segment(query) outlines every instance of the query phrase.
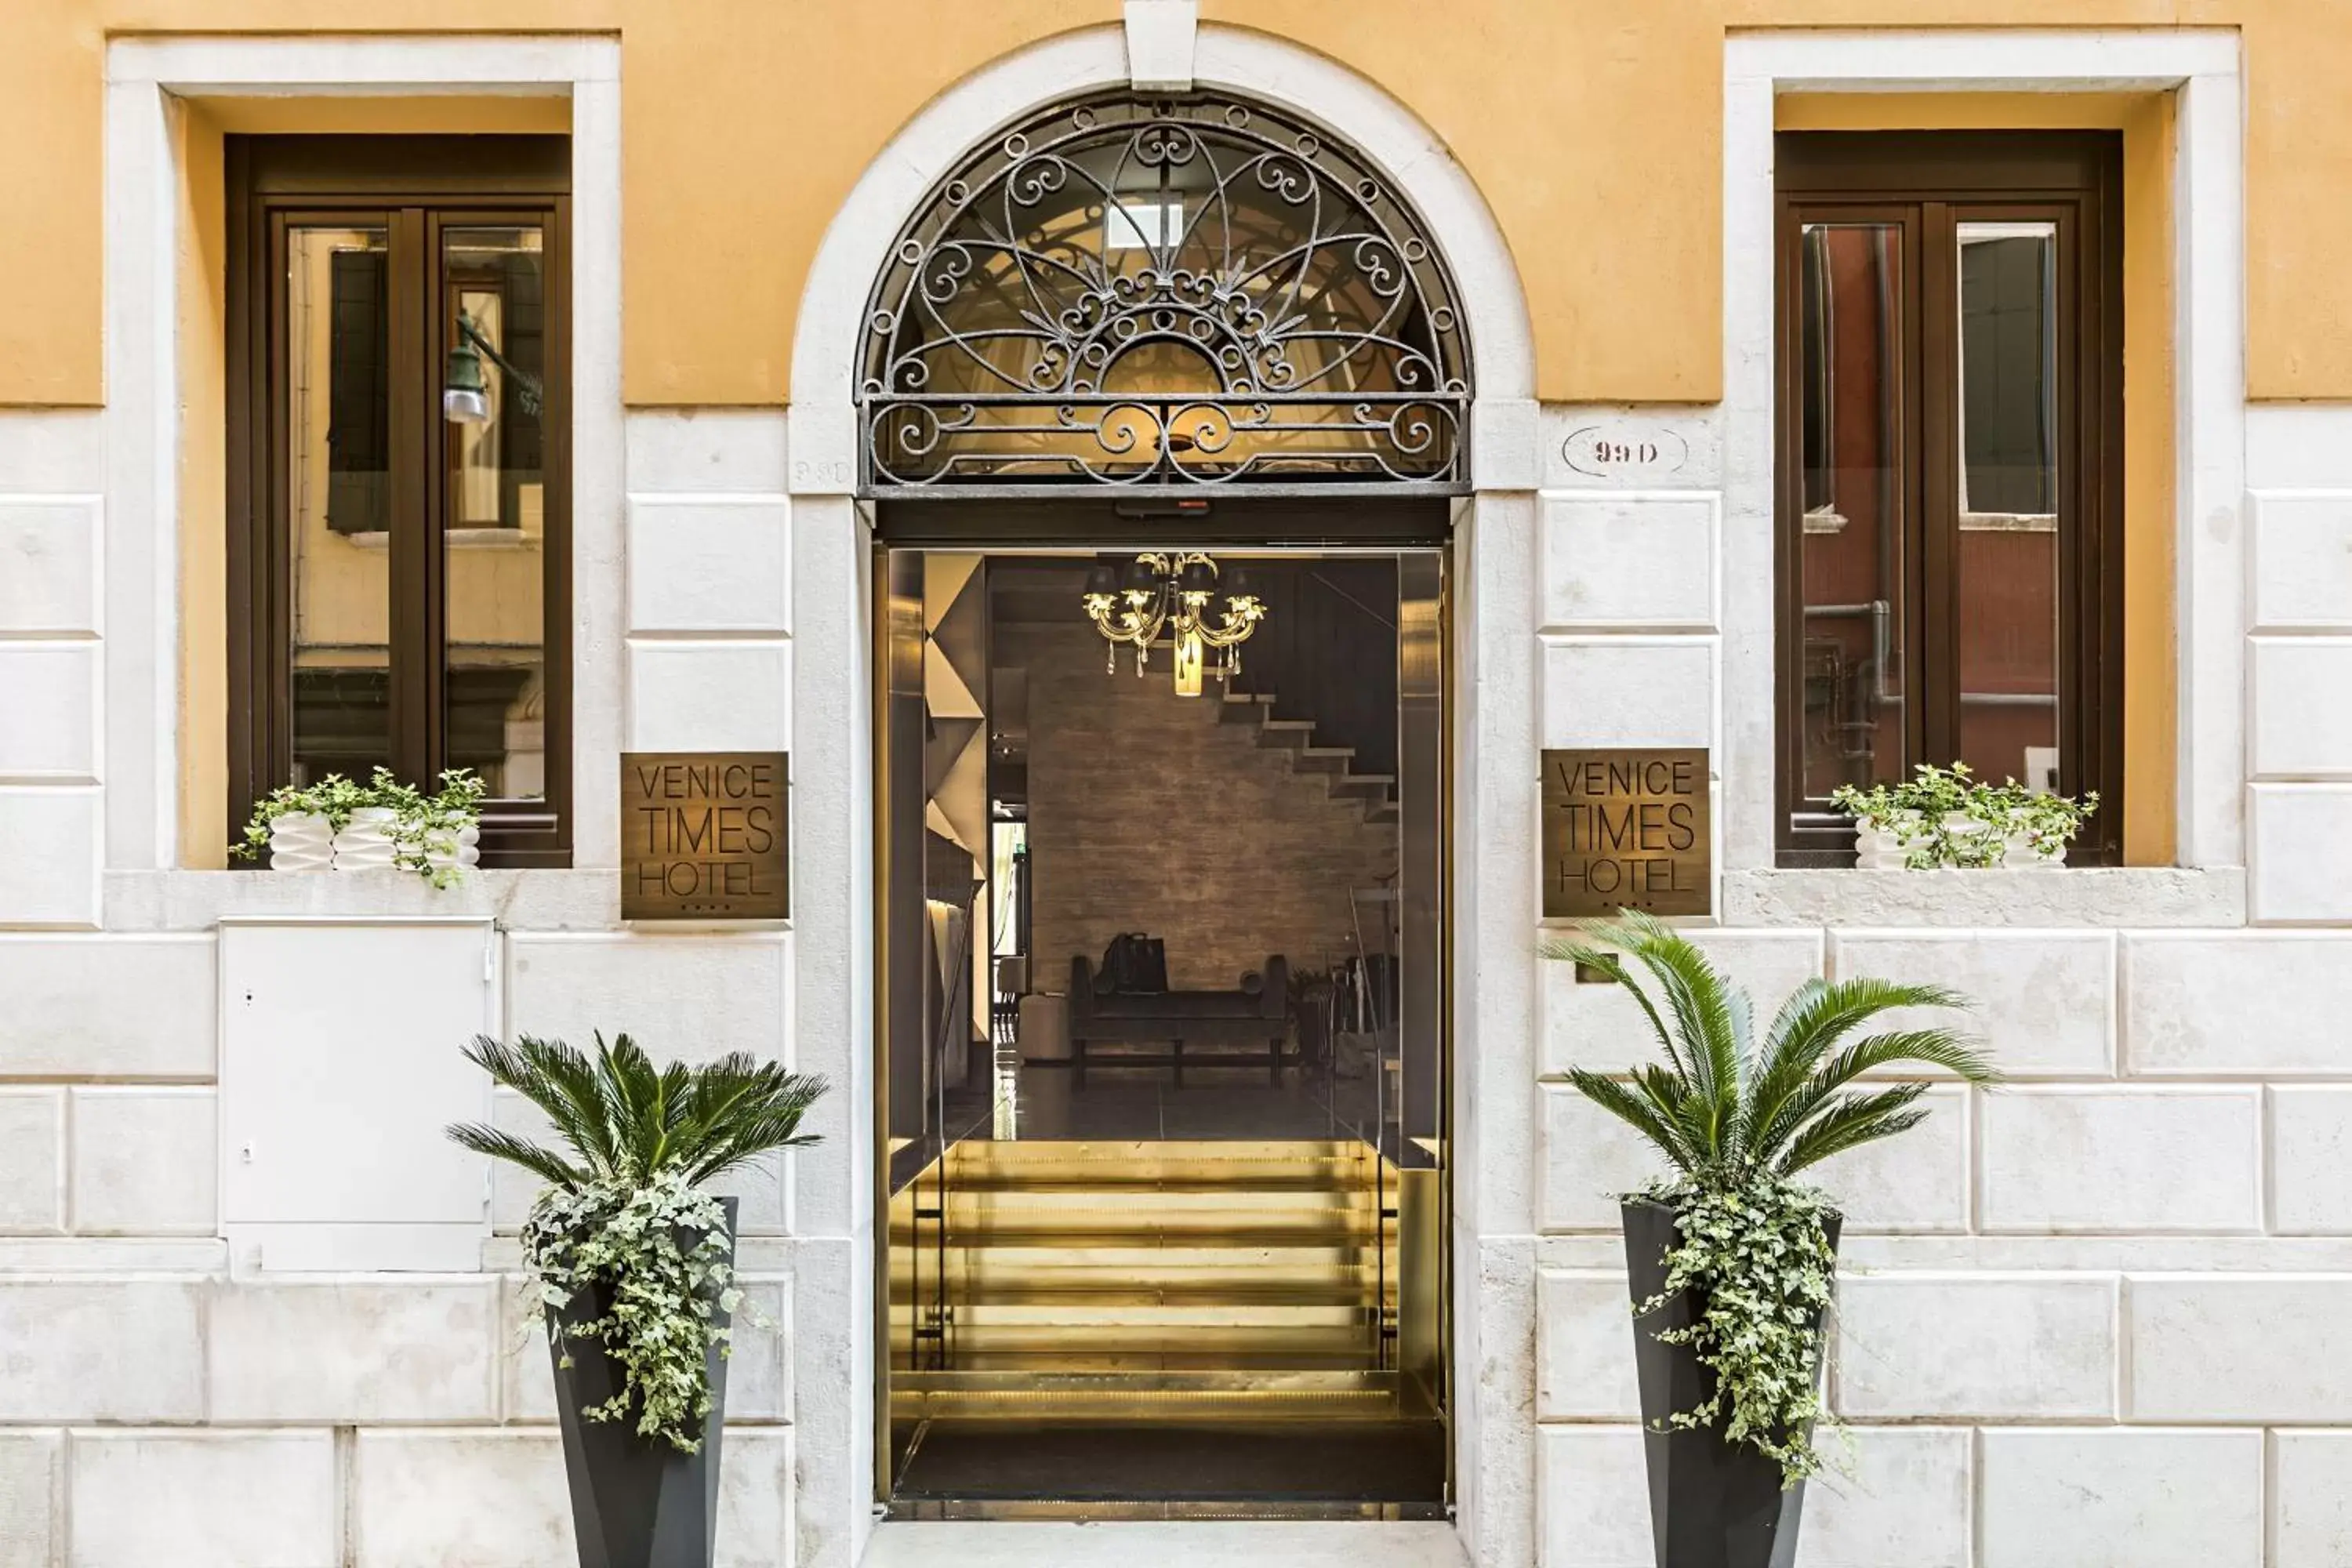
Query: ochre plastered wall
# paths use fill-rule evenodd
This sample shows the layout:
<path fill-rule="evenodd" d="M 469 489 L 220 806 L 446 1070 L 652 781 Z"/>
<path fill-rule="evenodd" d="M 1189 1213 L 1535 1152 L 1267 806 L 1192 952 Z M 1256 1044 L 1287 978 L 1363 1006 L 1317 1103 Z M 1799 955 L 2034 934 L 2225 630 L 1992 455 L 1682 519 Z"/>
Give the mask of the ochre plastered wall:
<path fill-rule="evenodd" d="M 2124 841 L 2127 864 L 2170 865 L 2176 850 L 2177 665 L 2173 613 L 2174 457 L 2173 235 L 2170 176 L 2176 100 L 2168 93 L 2139 95 L 1960 94 L 1924 95 L 1836 94 L 1783 96 L 1776 105 L 1776 125 L 1781 130 L 2118 129 L 2124 136 L 2125 258 L 2125 762 Z"/>
<path fill-rule="evenodd" d="M 2352 2 L 2328 0 L 1202 0 L 1205 18 L 1278 33 L 1347 63 L 1398 96 L 1442 136 L 1487 197 L 1518 260 L 1536 329 L 1539 395 L 1571 401 L 1716 401 L 1721 383 L 1720 76 L 1725 29 L 1772 26 L 2242 26 L 2248 69 L 2249 393 L 2258 398 L 2352 397 L 2352 292 L 2340 285 L 2341 259 L 2352 247 L 2352 100 L 2341 89 L 2352 48 Z M 634 405 L 782 403 L 793 321 L 809 261 L 838 203 L 897 128 L 958 78 L 1034 38 L 1118 17 L 1117 0 L 11 0 L 0 62 L 0 184 L 10 203 L 0 244 L 0 405 L 100 404 L 100 136 L 104 38 L 111 32 L 619 32 L 624 48 L 625 396 Z"/>

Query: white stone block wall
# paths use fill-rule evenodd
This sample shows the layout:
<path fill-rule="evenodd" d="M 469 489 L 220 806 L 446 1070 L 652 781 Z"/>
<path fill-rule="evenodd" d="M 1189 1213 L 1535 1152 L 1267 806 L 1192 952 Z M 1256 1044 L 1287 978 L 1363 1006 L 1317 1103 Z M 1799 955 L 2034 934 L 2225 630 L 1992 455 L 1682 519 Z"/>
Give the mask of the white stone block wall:
<path fill-rule="evenodd" d="M 2352 1517 L 2342 1506 L 2352 1400 L 2352 1040 L 2333 994 L 2352 970 L 2352 931 L 2218 931 L 1710 932 L 1703 939 L 1735 972 L 1778 993 L 1807 954 L 1822 953 L 1829 973 L 1936 977 L 1989 999 L 1975 1023 L 2015 1081 L 1997 1089 L 1937 1087 L 1927 1125 L 1859 1161 L 1832 1162 L 1821 1178 L 1850 1213 L 1832 1375 L 1832 1400 L 1860 1436 L 1856 1474 L 1826 1483 L 1808 1509 L 1808 1568 L 1896 1562 L 1971 1564 L 2337 1563 L 2352 1547 Z M 1563 1085 L 1547 1082 L 1537 1411 L 1545 1436 L 1543 1496 L 1583 1523 L 1545 1530 L 1548 1568 L 1625 1564 L 1647 1503 L 1639 1489 L 1596 1488 L 1573 1467 L 1608 1464 L 1637 1433 L 1629 1313 L 1612 1195 L 1655 1173 L 1644 1151 Z M 1547 979 L 1548 1067 L 1621 1068 L 1646 1055 L 1615 988 L 1580 984 L 1562 966 Z M 1942 1534 L 1885 1534 L 1944 1519 Z"/>
<path fill-rule="evenodd" d="M 102 821 L 106 470 L 101 416 L 93 410 L 0 410 L 0 924 L 77 928 L 98 925 L 100 869 L 104 851 Z"/>
<path fill-rule="evenodd" d="M 1823 1485 L 1808 1512 L 1806 1568 L 1885 1563 L 2021 1564 L 2065 1533 L 2070 1563 L 2245 1562 L 2315 1568 L 2352 1552 L 2352 1384 L 2336 1373 L 2352 1349 L 2352 931 L 2249 910 L 2231 867 L 1985 879 L 1927 898 L 1919 881 L 1745 866 L 1727 837 L 1725 901 L 1770 917 L 1701 930 L 1698 940 L 1759 995 L 1776 997 L 1811 973 L 1885 973 L 1943 982 L 1982 1000 L 1975 1023 L 2014 1081 L 1998 1092 L 1937 1083 L 1925 1128 L 1824 1171 L 1853 1217 L 1832 1394 L 1859 1433 L 1853 1476 Z M 38 1347 L 0 1386 L 0 1565 L 137 1562 L 158 1530 L 194 1542 L 188 1561 L 302 1561 L 325 1538 L 364 1564 L 451 1560 L 519 1568 L 565 1562 L 567 1530 L 544 1353 L 525 1337 L 511 1235 L 530 1194 L 509 1176 L 491 1181 L 479 1273 L 263 1276 L 236 1270 L 217 1236 L 220 1036 L 215 923 L 225 914 L 490 914 L 506 1026 L 574 1037 L 620 1028 L 689 1058 L 737 1046 L 852 1079 L 843 1041 L 803 1037 L 793 931 L 622 930 L 608 871 L 488 874 L 447 896 L 409 886 L 186 872 L 113 872 L 83 930 L 14 902 L 0 939 L 0 1343 Z M 1619 992 L 1544 965 L 1528 1079 L 1481 1079 L 1482 1115 L 1507 1140 L 1526 1083 L 1536 1237 L 1491 1242 L 1476 1289 L 1486 1397 L 1532 1415 L 1531 1491 L 1489 1490 L 1487 1507 L 1531 1511 L 1494 1527 L 1557 1568 L 1647 1561 L 1637 1409 L 1614 1194 L 1648 1177 L 1643 1151 L 1561 1081 L 1570 1064 L 1623 1067 L 1638 1049 L 1638 1016 Z M 755 744 L 792 739 L 792 528 L 779 419 L 709 412 L 633 420 L 625 571 L 630 743 Z M 730 1562 L 848 1562 L 845 1501 L 864 1489 L 854 1411 L 870 1394 L 851 1366 L 866 1244 L 831 1195 L 856 1185 L 843 1146 L 744 1173 L 745 1270 L 767 1326 L 746 1329 L 732 1374 L 726 1511 Z M 1726 734 L 1720 589 L 1703 559 L 1723 526 L 1713 491 L 1675 492 L 1652 476 L 1639 492 L 1560 490 L 1530 510 L 1541 568 L 1538 721 L 1547 742 L 1698 741 Z M 152 1517 L 110 1518 L 126 1489 L 153 1499 Z M 1510 1353 L 1512 1323 L 1532 1323 L 1532 1356 Z M 2305 679 L 2254 656 L 2253 681 Z M 2086 1489 L 2103 1508 L 2053 1521 Z M 1522 1452 L 1503 1426 L 1486 1453 Z M 817 1191 L 822 1230 L 799 1220 Z"/>
<path fill-rule="evenodd" d="M 442 894 L 412 879 L 115 869 L 101 875 L 98 693 L 76 676 L 99 652 L 100 550 L 96 416 L 0 416 L 0 1568 L 145 1568 L 150 1565 L 559 1568 L 574 1561 L 546 1347 L 528 1324 L 513 1231 L 530 1200 L 530 1184 L 485 1168 L 478 1268 L 464 1273 L 412 1273 L 389 1262 L 331 1274 L 261 1272 L 220 1239 L 224 1034 L 218 923 L 224 916 L 488 916 L 499 928 L 489 978 L 503 1028 L 573 1038 L 627 1030 L 659 1055 L 701 1059 L 732 1048 L 796 1063 L 793 940 L 789 927 L 625 930 L 611 870 L 483 873 Z M 625 558 L 580 591 L 625 608 L 630 747 L 789 747 L 791 557 L 780 416 L 719 413 L 633 421 Z M 844 1405 L 852 1258 L 838 1245 L 806 1253 L 793 1226 L 793 1161 L 775 1158 L 740 1173 L 728 1188 L 743 1199 L 740 1264 L 750 1300 L 730 1365 L 720 1560 L 735 1568 L 850 1561 L 841 1507 L 800 1509 L 793 1441 L 797 1389 L 815 1373 L 826 1408 Z M 842 1161 L 850 1100 L 837 1095 L 823 1110 Z M 85 833 L 60 831 L 60 801 L 84 812 Z M 610 751 L 582 762 L 602 778 L 618 766 Z M 611 864 L 611 846 L 587 845 L 583 866 Z M 501 1096 L 498 1119 L 524 1122 L 520 1102 Z"/>
<path fill-rule="evenodd" d="M 2339 668 L 2352 616 L 2352 410 L 2250 410 L 2246 877 L 2231 866 L 2011 874 L 1777 872 L 1736 826 L 1723 831 L 1727 921 L 1696 938 L 1767 1006 L 1805 976 L 1871 973 L 1943 984 L 1979 1000 L 1971 1022 L 2011 1081 L 1993 1090 L 1938 1083 L 1930 1121 L 1900 1142 L 1831 1162 L 1820 1174 L 1849 1215 L 1830 1392 L 1859 1439 L 1852 1475 L 1821 1483 L 1807 1509 L 1803 1567 L 2242 1564 L 2298 1568 L 2352 1562 L 2352 842 Z M 1545 976 L 1537 1413 L 1546 1568 L 1631 1568 L 1648 1562 L 1629 1310 L 1613 1195 L 1657 1172 L 1644 1148 L 1560 1080 L 1570 1065 L 1616 1071 L 1649 1057 L 1642 1018 L 1618 989 L 1552 964 Z M 1548 742 L 1681 742 L 1692 681 L 1664 683 L 1656 709 L 1581 686 L 1604 658 L 1645 659 L 1664 625 L 1615 621 L 1594 584 L 1640 583 L 1660 606 L 1696 576 L 1685 557 L 1697 503 L 1668 489 L 1627 496 L 1555 467 L 1547 511 L 1543 702 Z M 1727 711 L 1714 721 L 1737 772 L 1752 716 Z M 1602 539 L 1622 558 L 1600 575 L 1568 557 Z M 1758 781 L 1717 776 L 1730 811 Z M 1769 627 L 1719 626 L 1727 648 Z M 1552 419 L 1554 436 L 1595 417 L 1579 411 Z"/>

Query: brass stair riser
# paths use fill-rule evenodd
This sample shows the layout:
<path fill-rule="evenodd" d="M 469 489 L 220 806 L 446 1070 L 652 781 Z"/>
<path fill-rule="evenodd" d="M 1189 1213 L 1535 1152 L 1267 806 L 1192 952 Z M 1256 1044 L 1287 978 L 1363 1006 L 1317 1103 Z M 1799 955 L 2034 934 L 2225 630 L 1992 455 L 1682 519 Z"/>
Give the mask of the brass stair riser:
<path fill-rule="evenodd" d="M 969 1244 L 985 1241 L 999 1234 L 1039 1232 L 1049 1227 L 1061 1233 L 1160 1237 L 1228 1233 L 1313 1231 L 1336 1243 L 1370 1231 L 1377 1211 L 1372 1198 L 1327 1194 L 1155 1193 L 1136 1200 L 1086 1190 L 1035 1192 L 950 1193 L 943 1206 L 950 1235 Z M 928 1229 L 928 1223 L 894 1228 L 914 1233 Z"/>
<path fill-rule="evenodd" d="M 1074 1337 L 1113 1338 L 1130 1330 L 1166 1331 L 1195 1327 L 1215 1329 L 1252 1327 L 1339 1327 L 1369 1321 L 1370 1305 L 1323 1303 L 1163 1302 L 1142 1300 L 1117 1301 L 1083 1300 L 959 1303 L 951 1310 L 957 1331 L 970 1336 L 997 1327 L 1048 1327 Z M 910 1323 L 923 1321 L 913 1304 L 893 1303 L 892 1318 Z"/>
<path fill-rule="evenodd" d="M 1116 1332 L 1075 1334 L 1068 1325 L 1050 1323 L 954 1325 L 948 1342 L 954 1358 L 972 1357 L 977 1370 L 992 1358 L 1016 1358 L 1032 1371 L 1087 1370 L 1105 1358 L 1142 1359 L 1154 1367 L 1173 1356 L 1193 1363 L 1218 1357 L 1217 1365 L 1265 1367 L 1287 1362 L 1297 1366 L 1328 1367 L 1334 1357 L 1353 1356 L 1357 1369 L 1366 1364 L 1368 1325 L 1361 1321 L 1339 1324 L 1119 1327 Z M 895 1323 L 893 1357 L 896 1364 L 930 1365 L 936 1359 L 927 1342 L 919 1352 L 909 1350 L 908 1322 Z"/>
<path fill-rule="evenodd" d="M 1395 1373 L 1372 1371 L 1291 1370 L 1249 1373 L 1218 1370 L 1160 1370 L 1118 1374 L 1087 1372 L 995 1372 L 959 1371 L 910 1373 L 899 1382 L 903 1392 L 930 1394 L 1093 1394 L 1109 1392 L 1151 1395 L 1241 1394 L 1282 1394 L 1298 1398 L 1343 1397 L 1394 1391 L 1398 1381 Z"/>
<path fill-rule="evenodd" d="M 1383 1365 L 1381 1326 L 1397 1309 L 1398 1234 L 1378 1157 L 1354 1143 L 968 1142 L 891 1204 L 890 1347 L 893 1415 L 1073 1419 L 1388 1417 L 1396 1410 L 1398 1382 Z"/>
<path fill-rule="evenodd" d="M 1032 1279 L 1127 1279 L 1127 1282 L 1234 1276 L 1238 1284 L 1300 1279 L 1363 1279 L 1395 1266 L 1395 1246 L 1329 1246 L 1315 1240 L 1294 1246 L 1220 1246 L 1205 1237 L 1199 1243 L 1174 1246 L 988 1246 L 950 1239 L 945 1248 L 900 1248 L 907 1255 L 891 1260 L 893 1277 L 934 1279 L 944 1259 L 949 1277 L 980 1283 Z"/>
<path fill-rule="evenodd" d="M 893 1420 L 946 1419 L 1023 1422 L 1058 1421 L 1097 1423 L 1181 1422 L 1205 1423 L 1245 1421 L 1254 1425 L 1287 1420 L 1323 1426 L 1335 1421 L 1387 1422 L 1396 1418 L 1398 1397 L 1382 1393 L 1300 1399 L 1235 1394 L 1142 1398 L 1113 1394 L 1024 1397 L 993 1394 L 939 1395 L 893 1394 L 889 1405 Z"/>
<path fill-rule="evenodd" d="M 1394 1300 L 1390 1284 L 1373 1270 L 1200 1270 L 1156 1274 L 1147 1279 L 1122 1270 L 960 1270 L 950 1266 L 944 1279 L 952 1300 L 969 1305 L 1051 1299 L 1073 1303 L 1114 1302 L 1138 1298 L 1215 1303 L 1287 1299 L 1329 1299 L 1343 1291 L 1345 1300 L 1369 1302 L 1378 1294 Z M 928 1271 L 904 1274 L 892 1280 L 893 1300 L 933 1300 L 939 1280 Z"/>
<path fill-rule="evenodd" d="M 1223 1183 L 1371 1182 L 1378 1175 L 1376 1163 L 1367 1151 L 1343 1142 L 1060 1141 L 1019 1142 L 968 1142 L 949 1152 L 950 1184 L 1001 1174 L 1024 1182 L 1077 1180 L 1106 1185 L 1130 1185 L 1148 1182 Z"/>
<path fill-rule="evenodd" d="M 1349 1138 L 975 1138 L 948 1150 L 948 1161 L 957 1172 L 971 1166 L 1006 1166 L 1023 1171 L 1076 1162 L 1093 1162 L 1117 1169 L 1153 1161 L 1202 1167 L 1252 1159 L 1293 1169 L 1311 1161 L 1371 1166 L 1374 1152 Z"/>
<path fill-rule="evenodd" d="M 1365 1358 L 1361 1331 L 1354 1330 L 1328 1334 L 1320 1343 L 1302 1337 L 1284 1350 L 1227 1348 L 1142 1350 L 1128 1346 L 1093 1351 L 1071 1350 L 1057 1342 L 1049 1350 L 973 1350 L 958 1341 L 953 1360 L 960 1373 L 1013 1373 L 1031 1383 L 1051 1376 L 1084 1373 L 1135 1375 L 1172 1372 L 1276 1375 L 1307 1371 L 1361 1374 Z M 909 1373 L 926 1371 L 924 1364 L 903 1352 L 893 1359 L 894 1369 Z"/>
<path fill-rule="evenodd" d="M 1398 1385 L 1392 1374 L 1327 1372 L 1224 1373 L 1150 1372 L 1129 1374 L 1071 1373 L 908 1373 L 893 1379 L 893 1415 L 1095 1418 L 1242 1417 L 1252 1419 L 1383 1419 L 1394 1410 Z"/>

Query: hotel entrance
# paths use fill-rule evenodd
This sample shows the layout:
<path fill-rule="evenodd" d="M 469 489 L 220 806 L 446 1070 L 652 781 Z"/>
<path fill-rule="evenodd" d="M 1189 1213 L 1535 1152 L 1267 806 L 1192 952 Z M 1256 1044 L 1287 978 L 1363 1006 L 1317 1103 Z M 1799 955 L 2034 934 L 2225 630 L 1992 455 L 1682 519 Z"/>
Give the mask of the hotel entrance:
<path fill-rule="evenodd" d="M 1196 536 L 1097 546 L 887 550 L 881 777 L 887 1031 L 888 1504 L 908 1517 L 1108 1516 L 1439 1517 L 1447 1500 L 1444 1164 L 1443 553 L 1425 544 L 1230 545 L 1195 511 Z"/>
<path fill-rule="evenodd" d="M 1468 344 L 1438 251 L 1369 161 L 1269 106 L 1211 93 L 1142 96 L 1121 89 L 1060 103 L 971 151 L 901 232 L 865 317 L 861 465 L 876 530 L 877 1209 L 888 1222 L 877 1278 L 879 1490 L 898 1516 L 1442 1517 L 1449 1500 L 1445 566 L 1454 500 L 1467 493 Z"/>

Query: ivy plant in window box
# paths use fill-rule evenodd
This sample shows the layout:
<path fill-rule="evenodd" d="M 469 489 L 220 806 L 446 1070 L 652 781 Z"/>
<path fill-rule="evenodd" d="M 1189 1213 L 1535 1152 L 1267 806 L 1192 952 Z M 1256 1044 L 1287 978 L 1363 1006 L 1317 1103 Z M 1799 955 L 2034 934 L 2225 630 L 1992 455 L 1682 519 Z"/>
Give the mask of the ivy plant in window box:
<path fill-rule="evenodd" d="M 278 787 L 257 805 L 242 838 L 230 851 L 238 858 L 256 858 L 267 848 L 273 870 L 305 871 L 395 868 L 411 871 L 444 889 L 478 860 L 483 782 L 467 768 L 444 771 L 433 794 L 403 784 L 380 765 L 364 785 L 331 772 L 314 785 Z"/>
<path fill-rule="evenodd" d="M 1697 947 L 1655 920 L 1628 911 L 1619 921 L 1585 926 L 1585 942 L 1547 945 L 1546 957 L 1577 963 L 1622 985 L 1642 1008 L 1664 1058 L 1617 1077 L 1580 1069 L 1570 1073 L 1576 1089 L 1631 1126 L 1662 1153 L 1673 1174 L 1622 1200 L 1656 1562 L 1660 1568 L 1791 1568 L 1806 1479 L 1822 1467 L 1815 1427 L 1837 1426 L 1822 1399 L 1825 1316 L 1832 1309 L 1841 1215 L 1800 1173 L 1835 1154 L 1903 1132 L 1925 1119 L 1925 1080 L 1854 1087 L 1867 1072 L 1908 1063 L 1946 1070 L 1970 1083 L 1993 1081 L 1989 1064 L 1963 1037 L 1946 1027 L 1902 1027 L 1853 1037 L 1893 1008 L 1965 1006 L 1947 990 L 1868 978 L 1808 982 L 1790 995 L 1759 1038 L 1747 994 L 1731 986 Z M 1627 968 L 1629 955 L 1649 976 L 1645 984 Z"/>
<path fill-rule="evenodd" d="M 2099 805 L 2095 792 L 2076 799 L 2029 788 L 2011 779 L 1997 786 L 1975 779 L 1966 763 L 1954 762 L 1948 769 L 1919 763 L 1909 780 L 1862 789 L 1842 785 L 1830 799 L 1856 822 L 1858 868 L 2053 868 L 2063 864 L 2067 847 Z"/>
<path fill-rule="evenodd" d="M 521 1037 L 511 1045 L 478 1036 L 464 1054 L 546 1114 L 562 1146 L 551 1149 L 479 1122 L 450 1127 L 448 1136 L 466 1147 L 517 1165 L 545 1182 L 520 1234 L 533 1321 L 544 1325 L 551 1348 L 577 1546 L 583 1568 L 709 1568 L 713 1560 L 726 1371 L 733 1316 L 742 1300 L 733 1275 L 738 1201 L 703 1190 L 709 1181 L 774 1150 L 818 1142 L 799 1128 L 827 1085 L 738 1051 L 700 1066 L 656 1066 L 629 1036 L 597 1037 L 593 1056 L 557 1041 Z"/>
<path fill-rule="evenodd" d="M 236 858 L 256 859 L 267 849 L 271 869 L 294 872 L 322 871 L 331 868 L 333 837 L 349 825 L 354 812 L 373 803 L 368 787 L 331 772 L 313 785 L 282 785 L 257 803 L 241 840 L 229 850 Z"/>

